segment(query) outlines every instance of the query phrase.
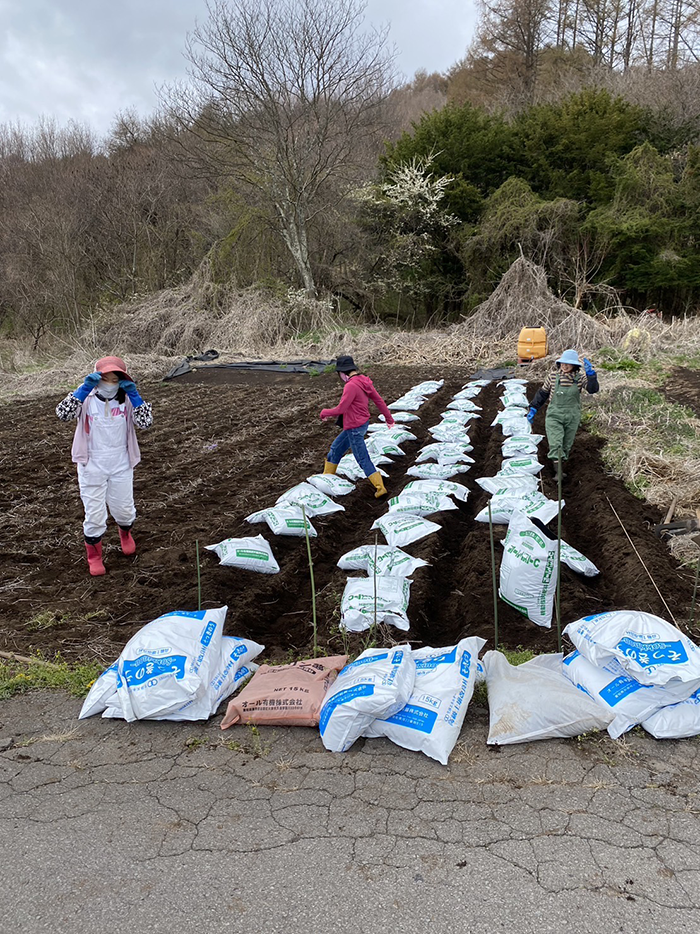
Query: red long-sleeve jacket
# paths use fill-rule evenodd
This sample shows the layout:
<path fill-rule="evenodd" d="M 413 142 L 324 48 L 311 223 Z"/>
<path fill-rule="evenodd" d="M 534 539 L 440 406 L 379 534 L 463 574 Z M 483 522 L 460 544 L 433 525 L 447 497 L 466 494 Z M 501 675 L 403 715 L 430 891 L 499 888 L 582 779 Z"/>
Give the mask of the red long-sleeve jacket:
<path fill-rule="evenodd" d="M 378 410 L 385 416 L 388 425 L 392 425 L 394 421 L 391 413 L 386 404 L 375 388 L 371 379 L 365 375 L 359 374 L 352 377 L 345 383 L 341 399 L 338 405 L 334 408 L 323 409 L 320 414 L 320 418 L 343 416 L 343 429 L 350 429 L 359 427 L 369 420 L 369 399 L 373 401 Z"/>

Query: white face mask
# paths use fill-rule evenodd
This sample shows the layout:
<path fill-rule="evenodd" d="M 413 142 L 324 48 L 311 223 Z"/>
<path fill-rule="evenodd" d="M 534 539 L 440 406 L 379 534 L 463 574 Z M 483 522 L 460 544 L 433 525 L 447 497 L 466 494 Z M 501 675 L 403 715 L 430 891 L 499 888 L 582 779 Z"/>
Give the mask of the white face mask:
<path fill-rule="evenodd" d="M 115 398 L 120 386 L 114 383 L 109 383 L 101 379 L 96 388 L 97 393 L 104 399 L 110 400 Z"/>

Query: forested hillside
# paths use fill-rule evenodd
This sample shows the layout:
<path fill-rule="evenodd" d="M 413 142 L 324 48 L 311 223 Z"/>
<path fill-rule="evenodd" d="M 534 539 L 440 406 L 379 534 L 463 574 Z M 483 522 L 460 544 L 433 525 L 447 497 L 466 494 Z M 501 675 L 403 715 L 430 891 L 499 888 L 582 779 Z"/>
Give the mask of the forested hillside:
<path fill-rule="evenodd" d="M 409 83 L 396 77 L 388 33 L 364 30 L 361 4 L 351 0 L 213 4 L 211 18 L 188 37 L 189 82 L 162 90 L 160 111 L 147 119 L 128 112 L 117 115 L 108 139 L 97 139 L 88 126 L 58 127 L 49 119 L 34 127 L 0 126 L 0 323 L 3 335 L 27 337 L 39 348 L 48 334 L 78 333 L 91 314 L 188 280 L 205 260 L 214 285 L 254 286 L 283 301 L 291 294 L 328 298 L 365 320 L 415 325 L 457 320 L 489 295 L 511 262 L 521 254 L 546 268 L 551 288 L 576 306 L 596 310 L 618 301 L 632 308 L 658 307 L 667 315 L 697 311 L 700 295 L 700 63 L 700 11 L 695 0 L 602 3 L 534 0 L 506 0 L 482 5 L 479 29 L 464 58 L 443 75 L 418 73 Z"/>

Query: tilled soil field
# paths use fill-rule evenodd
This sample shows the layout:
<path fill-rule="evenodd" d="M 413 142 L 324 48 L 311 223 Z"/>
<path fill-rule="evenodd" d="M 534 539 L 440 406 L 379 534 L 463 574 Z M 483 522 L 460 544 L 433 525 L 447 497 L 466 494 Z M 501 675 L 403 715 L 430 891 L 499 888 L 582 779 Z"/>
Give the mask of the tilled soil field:
<path fill-rule="evenodd" d="M 130 636 L 148 620 L 174 609 L 197 609 L 196 539 L 200 541 L 202 606 L 229 605 L 227 632 L 264 642 L 268 659 L 308 655 L 312 644 L 310 579 L 304 538 L 277 538 L 264 526 L 244 523 L 245 515 L 272 504 L 281 493 L 320 469 L 336 428 L 318 419 L 321 407 L 336 404 L 342 387 L 334 375 L 311 377 L 237 373 L 233 383 L 217 369 L 164 384 L 142 385 L 143 396 L 154 403 L 155 426 L 140 435 L 143 459 L 136 472 L 137 523 L 134 532 L 139 551 L 132 558 L 121 555 L 113 523 L 105 536 L 106 577 L 93 579 L 87 574 L 81 528 L 82 511 L 70 449 L 73 426 L 57 421 L 53 410 L 60 397 L 4 406 L 0 425 L 2 534 L 0 600 L 0 646 L 7 651 L 112 660 Z M 599 442 L 582 430 L 577 438 L 564 491 L 563 537 L 602 569 L 597 579 L 582 578 L 563 567 L 561 607 L 563 624 L 595 611 L 630 608 L 667 616 L 662 600 L 612 511 L 614 507 L 680 626 L 686 630 L 694 579 L 652 534 L 660 513 L 633 497 L 618 480 L 605 474 L 599 455 Z M 477 399 L 484 412 L 471 431 L 475 462 L 470 472 L 455 478 L 470 488 L 470 500 L 456 511 L 430 517 L 442 525 L 441 531 L 406 548 L 432 565 L 415 572 L 409 607 L 412 645 L 450 645 L 464 635 L 481 635 L 494 645 L 489 528 L 473 520 L 488 498 L 472 478 L 496 473 L 501 459 L 502 431 L 489 425 L 499 408 L 500 389 L 492 384 Z M 353 493 L 338 499 L 346 512 L 312 520 L 320 536 L 311 543 L 318 600 L 318 645 L 332 653 L 363 648 L 367 635 L 342 636 L 338 629 L 339 605 L 346 578 L 335 562 L 349 549 L 374 541 L 371 523 L 387 509 L 364 480 Z M 420 446 L 433 440 L 426 432 L 470 374 L 460 369 L 376 368 L 369 373 L 388 402 L 425 378 L 445 378 L 445 386 L 420 409 L 421 421 L 410 425 L 419 440 L 401 445 L 406 453 L 387 468 L 389 493 L 399 493 Z M 202 548 L 225 538 L 261 533 L 271 542 L 282 572 L 270 576 L 219 566 L 217 557 Z M 500 641 L 505 647 L 556 651 L 556 631 L 538 628 L 501 601 L 499 605 Z M 555 498 L 555 481 L 544 476 L 544 493 Z M 382 635 L 401 641 L 405 636 L 392 628 Z M 545 418 L 540 412 L 534 427 L 543 431 Z M 499 541 L 507 527 L 495 526 Z"/>

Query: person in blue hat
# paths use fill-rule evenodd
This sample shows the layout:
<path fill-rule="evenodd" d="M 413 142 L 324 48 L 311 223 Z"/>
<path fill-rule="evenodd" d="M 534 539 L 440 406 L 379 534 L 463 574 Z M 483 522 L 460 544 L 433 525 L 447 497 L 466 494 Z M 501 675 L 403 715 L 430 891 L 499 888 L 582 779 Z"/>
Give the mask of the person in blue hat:
<path fill-rule="evenodd" d="M 545 427 L 549 448 L 548 456 L 555 471 L 559 458 L 563 462 L 568 460 L 581 419 L 581 394 L 584 389 L 591 395 L 600 389 L 596 373 L 590 360 L 584 357 L 582 362 L 575 349 L 567 349 L 559 358 L 554 369 L 546 378 L 542 386 L 535 395 L 527 417 L 531 424 L 539 408 L 549 400 L 545 423 Z"/>

